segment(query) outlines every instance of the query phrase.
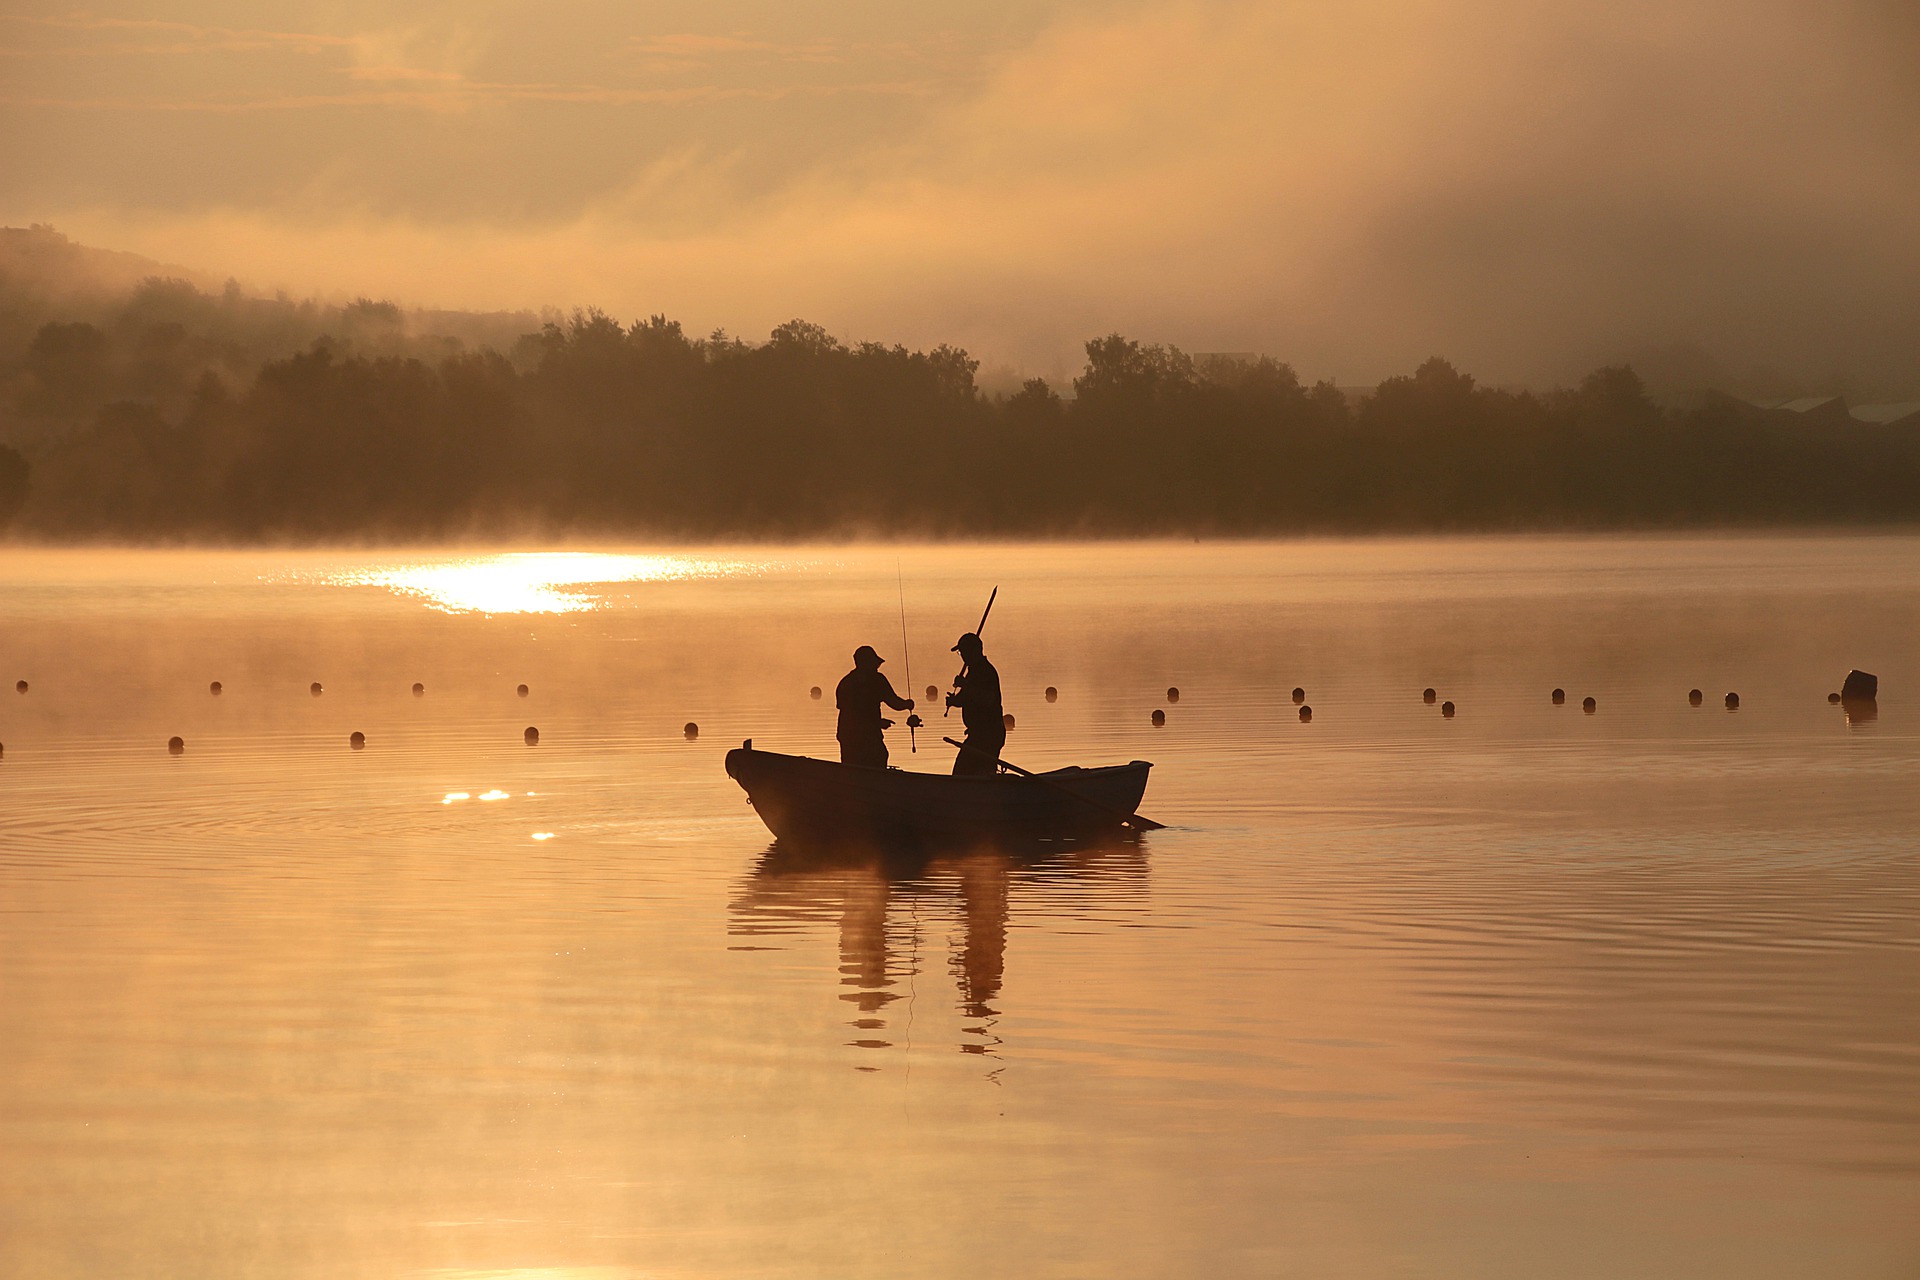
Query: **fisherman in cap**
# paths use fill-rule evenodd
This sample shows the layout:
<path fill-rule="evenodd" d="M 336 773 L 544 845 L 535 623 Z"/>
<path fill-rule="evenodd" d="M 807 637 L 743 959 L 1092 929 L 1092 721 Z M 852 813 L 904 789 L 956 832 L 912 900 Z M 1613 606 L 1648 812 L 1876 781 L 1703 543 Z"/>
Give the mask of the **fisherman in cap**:
<path fill-rule="evenodd" d="M 962 635 L 952 651 L 962 654 L 964 668 L 956 680 L 956 691 L 946 696 L 947 706 L 962 708 L 966 739 L 952 769 L 955 775 L 992 775 L 997 772 L 1000 751 L 1004 747 L 1006 736 L 1000 679 L 994 666 L 985 658 L 980 637 L 973 632 Z"/>
<path fill-rule="evenodd" d="M 881 717 L 881 704 L 894 709 L 911 711 L 915 705 L 912 699 L 900 697 L 879 669 L 884 661 L 871 646 L 862 645 L 853 653 L 854 668 L 838 684 L 835 695 L 838 714 L 837 738 L 840 745 L 841 763 L 885 768 L 890 755 L 882 731 L 894 723 Z"/>

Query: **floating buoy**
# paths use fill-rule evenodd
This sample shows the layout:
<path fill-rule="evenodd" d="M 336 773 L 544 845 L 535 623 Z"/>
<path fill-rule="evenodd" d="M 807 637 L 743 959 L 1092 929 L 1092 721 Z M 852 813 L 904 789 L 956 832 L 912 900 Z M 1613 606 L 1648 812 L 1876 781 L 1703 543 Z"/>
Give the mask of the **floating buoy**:
<path fill-rule="evenodd" d="M 1164 710 L 1156 709 L 1152 712 L 1151 719 L 1151 723 L 1156 727 L 1162 727 L 1166 722 L 1166 714 Z"/>
<path fill-rule="evenodd" d="M 1295 687 L 1291 692 L 1292 701 L 1297 705 L 1304 704 L 1306 697 L 1306 691 L 1301 687 Z"/>
<path fill-rule="evenodd" d="M 1425 704 L 1430 705 L 1434 704 L 1437 698 L 1436 689 L 1429 687 L 1423 690 L 1422 695 L 1422 699 Z"/>
<path fill-rule="evenodd" d="M 1597 701 L 1592 697 L 1585 697 L 1582 703 L 1582 710 L 1588 714 L 1592 714 L 1596 712 L 1597 708 Z"/>
<path fill-rule="evenodd" d="M 1313 714 L 1312 709 L 1309 705 L 1300 705 L 1298 712 L 1298 717 L 1301 722 L 1311 722 Z"/>
<path fill-rule="evenodd" d="M 29 683 L 25 680 L 18 680 L 15 685 L 16 693 L 24 695 L 29 691 Z"/>
<path fill-rule="evenodd" d="M 1057 702 L 1058 694 L 1057 688 L 1053 686 L 1049 686 L 1044 690 L 1044 695 L 1046 702 L 1051 703 Z"/>
<path fill-rule="evenodd" d="M 1730 692 L 1726 694 L 1724 702 L 1727 710 L 1737 710 L 1740 704 L 1740 700 L 1739 695 L 1735 692 Z"/>
<path fill-rule="evenodd" d="M 1877 701 L 1878 679 L 1876 675 L 1855 669 L 1849 671 L 1845 677 L 1840 691 L 1843 701 Z"/>
<path fill-rule="evenodd" d="M 527 746 L 537 746 L 541 735 L 537 727 L 529 726 L 524 731 L 523 738 Z"/>
<path fill-rule="evenodd" d="M 0 744 L 0 758 L 4 758 L 4 744 Z"/>
<path fill-rule="evenodd" d="M 529 696 L 530 690 L 526 684 L 519 684 L 516 689 L 517 695 L 523 698 Z"/>
<path fill-rule="evenodd" d="M 218 696 L 222 694 L 223 690 L 223 686 L 221 682 L 216 680 L 211 682 L 209 686 L 209 693 L 214 696 Z"/>
<path fill-rule="evenodd" d="M 1446 701 L 1441 704 L 1440 710 L 1444 718 L 1453 718 L 1457 709 L 1452 701 Z"/>
<path fill-rule="evenodd" d="M 350 736 L 349 742 L 352 749 L 357 750 L 363 749 L 366 744 L 366 738 L 364 733 L 360 731 L 354 731 Z"/>
<path fill-rule="evenodd" d="M 411 687 L 411 692 L 413 696 L 420 697 L 424 695 L 425 691 L 424 683 L 416 682 Z"/>
<path fill-rule="evenodd" d="M 809 692 L 809 697 L 813 700 L 821 700 L 823 693 L 821 686 L 811 686 Z"/>
<path fill-rule="evenodd" d="M 1703 701 L 1703 692 L 1697 688 L 1689 690 L 1688 699 L 1689 705 L 1693 707 L 1698 707 L 1702 705 Z"/>
<path fill-rule="evenodd" d="M 178 736 L 173 736 L 168 741 L 167 745 L 169 753 L 173 755 L 181 755 L 184 751 L 184 741 L 182 737 Z"/>
<path fill-rule="evenodd" d="M 1842 695 L 1838 692 L 1833 692 L 1828 695 L 1828 702 L 1831 704 L 1838 704 L 1842 702 Z"/>
<path fill-rule="evenodd" d="M 1006 730 L 1011 731 L 1016 727 L 1016 718 L 1010 713 L 1003 713 L 1003 723 Z"/>
<path fill-rule="evenodd" d="M 1566 698 L 1565 690 L 1561 688 L 1552 689 L 1551 700 L 1554 706 L 1563 705 Z"/>
<path fill-rule="evenodd" d="M 936 686 L 930 685 L 926 687 L 925 695 L 928 700 L 933 700 L 939 698 L 939 692 Z"/>
<path fill-rule="evenodd" d="M 315 697 L 321 696 L 323 692 L 323 687 L 321 683 L 316 681 L 310 684 L 310 694 Z"/>
<path fill-rule="evenodd" d="M 699 729 L 697 723 L 689 721 L 683 727 L 683 733 L 686 740 L 691 741 L 698 739 Z"/>
<path fill-rule="evenodd" d="M 1180 699 L 1180 690 L 1176 687 L 1169 687 L 1166 692 L 1167 701 L 1171 703 L 1177 703 Z"/>

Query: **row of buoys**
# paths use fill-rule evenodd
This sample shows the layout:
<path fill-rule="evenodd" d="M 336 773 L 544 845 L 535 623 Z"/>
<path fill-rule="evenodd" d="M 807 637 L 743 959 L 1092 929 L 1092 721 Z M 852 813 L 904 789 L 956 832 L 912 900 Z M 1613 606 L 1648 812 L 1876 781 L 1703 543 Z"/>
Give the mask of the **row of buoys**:
<path fill-rule="evenodd" d="M 528 747 L 537 746 L 540 740 L 540 730 L 534 726 L 527 726 L 523 732 L 523 741 Z M 355 751 L 364 749 L 368 741 L 364 731 L 353 731 L 349 737 L 349 745 Z M 167 745 L 170 754 L 181 755 L 185 749 L 184 739 L 177 735 L 169 738 Z M 688 742 L 698 740 L 700 730 L 696 722 L 688 721 L 683 727 L 683 735 Z M 1008 729 L 1013 728 L 1013 716 L 1005 716 Z M 4 756 L 4 745 L 0 743 L 0 756 Z"/>

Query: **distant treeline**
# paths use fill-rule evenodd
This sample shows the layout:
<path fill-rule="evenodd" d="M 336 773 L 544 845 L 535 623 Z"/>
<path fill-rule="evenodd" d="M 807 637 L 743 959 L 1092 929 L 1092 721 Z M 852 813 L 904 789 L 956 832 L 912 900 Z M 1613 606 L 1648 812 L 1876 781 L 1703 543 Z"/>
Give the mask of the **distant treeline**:
<path fill-rule="evenodd" d="M 408 334 L 400 312 L 380 302 L 304 312 L 291 330 L 288 307 L 155 279 L 92 319 L 45 320 L 0 354 L 0 517 L 26 533 L 77 538 L 415 539 L 543 533 L 782 537 L 869 532 L 937 535 L 1222 533 L 1557 528 L 1914 520 L 1920 517 L 1920 431 L 1808 420 L 1710 396 L 1680 410 L 1657 407 L 1630 368 L 1600 369 L 1575 388 L 1542 394 L 1487 389 L 1439 358 L 1356 399 L 1327 383 L 1306 387 L 1283 362 L 1195 358 L 1114 335 L 1092 341 L 1070 396 L 1036 378 L 1013 396 L 983 396 L 966 351 L 843 344 L 818 326 L 793 320 L 761 343 L 689 336 L 663 316 L 628 325 L 584 311 L 496 348 Z"/>

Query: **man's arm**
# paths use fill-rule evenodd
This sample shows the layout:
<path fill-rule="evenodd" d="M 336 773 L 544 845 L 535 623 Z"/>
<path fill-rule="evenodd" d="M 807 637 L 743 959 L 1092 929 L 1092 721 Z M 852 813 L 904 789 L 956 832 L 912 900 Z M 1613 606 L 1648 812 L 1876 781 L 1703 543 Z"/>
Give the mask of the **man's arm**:
<path fill-rule="evenodd" d="M 912 710 L 915 704 L 912 699 L 900 697 L 893 688 L 889 680 L 883 674 L 881 677 L 883 689 L 882 700 L 886 705 L 896 710 Z"/>

